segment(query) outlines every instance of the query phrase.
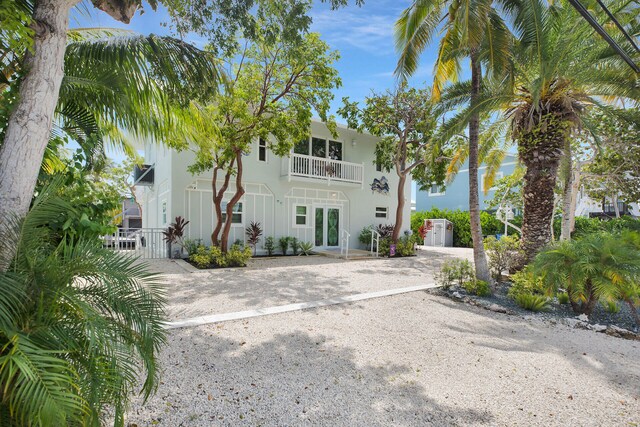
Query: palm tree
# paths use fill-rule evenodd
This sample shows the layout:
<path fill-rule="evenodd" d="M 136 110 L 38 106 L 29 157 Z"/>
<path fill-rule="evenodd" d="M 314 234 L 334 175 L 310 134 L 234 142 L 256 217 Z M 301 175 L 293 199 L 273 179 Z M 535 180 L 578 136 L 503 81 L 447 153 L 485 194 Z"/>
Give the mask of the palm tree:
<path fill-rule="evenodd" d="M 220 81 L 218 62 L 213 56 L 181 41 L 169 37 L 143 36 L 119 30 L 77 30 L 71 32 L 64 56 L 65 73 L 61 79 L 53 112 L 53 135 L 65 135 L 78 142 L 83 148 L 93 153 L 86 158 L 96 159 L 103 155 L 104 143 L 111 143 L 123 148 L 130 154 L 134 154 L 123 131 L 129 135 L 149 137 L 169 143 L 184 143 L 182 123 L 176 104 L 185 104 L 192 98 L 206 97 L 216 90 Z M 20 213 L 13 208 L 24 198 L 30 203 L 33 193 L 33 188 L 28 194 L 16 193 L 24 183 L 25 174 L 32 175 L 25 168 L 33 168 L 36 179 L 45 153 L 51 158 L 45 144 L 44 155 L 30 156 L 27 163 L 14 164 L 28 150 L 32 155 L 33 143 L 17 149 L 10 143 L 13 115 L 7 127 L 4 142 L 0 147 L 0 201 L 7 197 L 13 198 L 11 203 L 0 202 L 0 228 L 4 220 L 10 217 L 10 211 Z M 23 88 L 28 78 L 11 80 L 12 86 Z M 14 74 L 20 75 L 24 70 L 18 69 Z M 12 99 L 0 99 L 4 104 Z M 51 134 L 47 131 L 47 141 Z"/>
<path fill-rule="evenodd" d="M 0 272 L 0 424 L 4 426 L 34 425 L 45 426 L 79 425 L 100 426 L 102 412 L 110 408 L 115 417 L 115 425 L 122 426 L 124 411 L 131 392 L 137 389 L 142 378 L 142 393 L 147 398 L 158 384 L 157 353 L 166 339 L 162 324 L 164 317 L 164 297 L 155 277 L 133 258 L 103 248 L 92 239 L 67 236 L 49 227 L 52 218 L 70 218 L 81 215 L 73 206 L 55 196 L 57 190 L 56 185 L 43 189 L 25 218 L 11 221 L 11 226 L 0 233 L 0 246 L 14 246 L 15 257 L 5 261 L 10 266 L 7 272 Z"/>
<path fill-rule="evenodd" d="M 468 101 L 473 112 L 468 118 L 469 203 L 471 230 L 474 249 L 474 259 L 477 279 L 491 282 L 491 277 L 483 245 L 478 192 L 478 152 L 480 117 L 478 107 L 482 75 L 483 64 L 490 74 L 500 74 L 508 66 L 511 37 L 508 29 L 500 15 L 492 6 L 493 0 L 469 0 L 459 1 L 415 0 L 411 6 L 404 11 L 396 24 L 396 45 L 400 53 L 396 74 L 405 79 L 417 70 L 419 55 L 431 41 L 438 28 L 442 27 L 443 36 L 440 40 L 437 59 L 434 68 L 433 98 L 439 100 L 445 82 L 456 80 L 463 60 L 469 58 L 471 73 L 471 82 L 468 93 Z"/>
<path fill-rule="evenodd" d="M 583 127 L 588 130 L 593 127 L 586 114 L 589 110 L 599 110 L 606 114 L 615 114 L 616 110 L 607 101 L 626 99 L 636 103 L 640 98 L 640 88 L 638 76 L 631 72 L 624 61 L 602 40 L 594 32 L 570 6 L 560 3 L 548 6 L 538 1 L 526 2 L 523 12 L 531 23 L 530 27 L 521 30 L 515 55 L 520 66 L 512 68 L 516 91 L 503 98 L 506 115 L 511 121 L 513 136 L 518 145 L 519 159 L 526 168 L 524 180 L 524 211 L 522 231 L 523 246 L 528 262 L 551 238 L 551 224 L 554 207 L 554 192 L 559 164 L 567 148 L 573 131 Z M 635 35 L 640 27 L 631 14 L 618 13 L 619 18 L 625 23 L 633 26 Z"/>

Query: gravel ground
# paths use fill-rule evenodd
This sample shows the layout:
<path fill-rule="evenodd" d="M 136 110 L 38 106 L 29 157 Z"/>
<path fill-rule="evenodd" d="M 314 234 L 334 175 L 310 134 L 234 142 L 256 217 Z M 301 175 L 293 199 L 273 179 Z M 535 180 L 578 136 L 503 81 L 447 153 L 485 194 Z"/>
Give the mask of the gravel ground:
<path fill-rule="evenodd" d="M 233 312 L 317 300 L 354 294 L 384 290 L 431 283 L 442 262 L 453 257 L 470 257 L 472 252 L 465 248 L 445 248 L 436 250 L 420 251 L 416 257 L 389 259 L 342 260 L 318 256 L 305 257 L 297 256 L 252 259 L 246 268 L 218 269 L 188 272 L 176 262 L 169 260 L 152 260 L 148 262 L 152 270 L 163 273 L 163 281 L 167 288 L 169 321 L 180 320 L 205 315 Z"/>
<path fill-rule="evenodd" d="M 129 426 L 290 426 L 294 425 L 347 426 L 495 425 L 502 426 L 624 426 L 640 424 L 640 343 L 586 331 L 494 313 L 422 292 L 418 292 L 362 302 L 170 331 L 168 347 L 160 354 L 164 378 L 156 395 L 142 408 L 137 400 L 128 415 Z"/>

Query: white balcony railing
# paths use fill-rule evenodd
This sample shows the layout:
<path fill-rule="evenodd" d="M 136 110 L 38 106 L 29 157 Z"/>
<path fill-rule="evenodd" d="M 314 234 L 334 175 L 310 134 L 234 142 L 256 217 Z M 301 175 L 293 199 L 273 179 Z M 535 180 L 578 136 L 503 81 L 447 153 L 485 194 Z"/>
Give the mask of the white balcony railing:
<path fill-rule="evenodd" d="M 289 179 L 293 176 L 320 179 L 330 181 L 336 181 L 359 184 L 362 185 L 364 168 L 363 164 L 359 164 L 298 154 L 293 153 L 289 159 L 288 175 Z"/>

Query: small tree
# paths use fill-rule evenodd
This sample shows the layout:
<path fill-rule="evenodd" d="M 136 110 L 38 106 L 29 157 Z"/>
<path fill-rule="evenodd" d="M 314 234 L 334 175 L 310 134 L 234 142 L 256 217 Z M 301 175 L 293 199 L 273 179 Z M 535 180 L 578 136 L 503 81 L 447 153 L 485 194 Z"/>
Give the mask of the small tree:
<path fill-rule="evenodd" d="M 216 224 L 212 234 L 212 244 L 219 245 L 224 252 L 227 248 L 233 210 L 245 192 L 243 181 L 243 156 L 251 151 L 253 143 L 260 138 L 266 141 L 268 149 L 280 156 L 287 155 L 295 143 L 309 137 L 313 109 L 326 122 L 333 89 L 341 84 L 336 70 L 331 66 L 338 58 L 337 52 L 332 52 L 316 33 L 306 33 L 306 16 L 308 5 L 285 5 L 268 2 L 259 2 L 256 12 L 256 24 L 251 33 L 245 34 L 246 42 L 243 48 L 227 56 L 230 66 L 228 84 L 221 88 L 221 94 L 209 105 L 198 109 L 205 123 L 217 127 L 217 132 L 213 139 L 205 134 L 196 140 L 198 147 L 196 163 L 189 168 L 193 173 L 213 169 L 212 187 Z M 233 176 L 235 183 L 235 192 L 226 205 L 226 216 L 222 214 L 223 199 Z M 224 173 L 222 185 L 217 184 L 218 174 Z M 335 133 L 334 125 L 328 127 Z"/>
<path fill-rule="evenodd" d="M 247 242 L 254 250 L 254 257 L 256 254 L 256 249 L 263 231 L 259 222 L 252 221 L 249 226 L 245 228 L 245 233 L 247 237 Z"/>
<path fill-rule="evenodd" d="M 365 130 L 381 138 L 376 147 L 376 162 L 387 172 L 394 169 L 399 179 L 397 189 L 397 203 L 395 225 L 391 238 L 396 243 L 403 226 L 403 214 L 405 202 L 405 186 L 410 173 L 420 176 L 420 181 L 443 181 L 445 159 L 440 156 L 441 148 L 433 137 L 440 116 L 430 95 L 433 91 L 429 88 L 421 89 L 409 88 L 403 84 L 395 91 L 388 90 L 384 93 L 374 93 L 365 99 L 364 107 L 360 107 L 357 102 L 350 102 L 348 98 L 343 98 L 344 106 L 337 111 L 347 121 L 348 126 L 361 132 Z"/>

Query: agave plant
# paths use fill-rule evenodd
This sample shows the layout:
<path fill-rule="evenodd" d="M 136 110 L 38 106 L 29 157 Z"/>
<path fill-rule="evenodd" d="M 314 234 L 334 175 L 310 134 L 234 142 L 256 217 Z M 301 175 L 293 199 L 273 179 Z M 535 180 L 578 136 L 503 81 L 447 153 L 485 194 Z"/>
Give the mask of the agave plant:
<path fill-rule="evenodd" d="M 166 341 L 162 326 L 164 315 L 164 295 L 154 276 L 132 258 L 103 248 L 95 240 L 68 238 L 48 228 L 51 218 L 63 217 L 74 210 L 73 206 L 54 196 L 55 191 L 50 188 L 42 192 L 25 219 L 12 221 L 12 226 L 0 235 L 0 245 L 15 245 L 14 258 L 5 261 L 10 267 L 7 272 L 0 272 L 0 426 L 51 426 L 74 425 L 101 426 L 102 411 L 111 409 L 117 426 L 124 425 L 124 411 L 130 395 L 138 386 L 141 373 L 143 381 L 142 392 L 146 400 L 153 392 L 158 382 L 156 359 L 160 346 Z"/>
<path fill-rule="evenodd" d="M 614 234 L 596 233 L 575 241 L 563 241 L 552 246 L 538 255 L 533 264 L 533 272 L 542 279 L 544 285 L 550 290 L 556 291 L 560 288 L 565 288 L 574 312 L 590 315 L 596 304 L 602 298 L 624 300 L 629 306 L 637 321 L 639 320 L 635 308 L 640 299 L 638 282 L 640 278 L 640 251 L 631 244 L 629 240 Z"/>

